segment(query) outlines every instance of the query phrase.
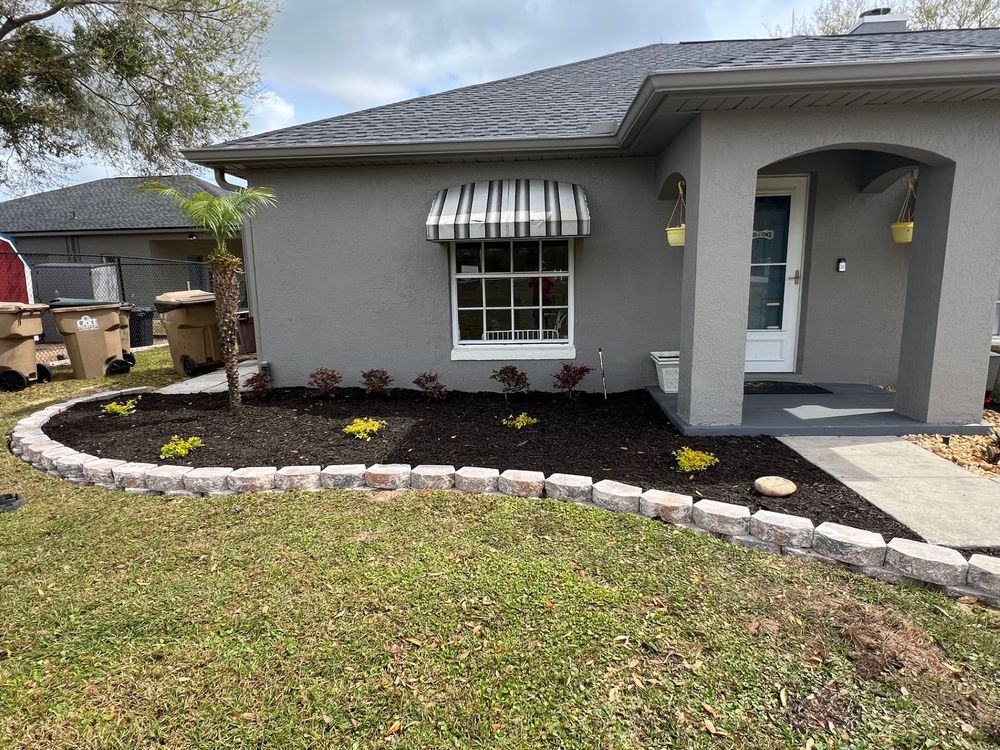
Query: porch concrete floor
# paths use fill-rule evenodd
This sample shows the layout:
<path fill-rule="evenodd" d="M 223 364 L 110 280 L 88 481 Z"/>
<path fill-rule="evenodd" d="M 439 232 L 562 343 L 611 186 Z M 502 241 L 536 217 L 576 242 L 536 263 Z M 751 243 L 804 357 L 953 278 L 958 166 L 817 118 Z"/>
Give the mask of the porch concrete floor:
<path fill-rule="evenodd" d="M 931 542 L 956 547 L 1000 547 L 1000 482 L 976 475 L 945 459 L 897 437 L 785 437 L 779 439 L 789 447 Z"/>
<path fill-rule="evenodd" d="M 227 384 L 225 370 L 221 368 L 211 372 L 169 385 L 159 389 L 157 393 L 170 394 L 223 393 L 227 391 Z M 239 364 L 240 382 L 244 383 L 247 378 L 258 372 L 258 361 L 250 360 Z"/>
<path fill-rule="evenodd" d="M 648 390 L 672 422 L 683 434 L 699 436 L 728 435 L 815 436 L 893 436 L 924 433 L 957 434 L 988 434 L 990 427 L 980 424 L 959 425 L 922 423 L 893 411 L 895 394 L 870 385 L 816 383 L 832 393 L 826 394 L 749 394 L 744 396 L 742 424 L 730 426 L 692 426 L 681 420 L 677 410 L 677 394 L 663 393 L 658 387 L 650 386 Z"/>

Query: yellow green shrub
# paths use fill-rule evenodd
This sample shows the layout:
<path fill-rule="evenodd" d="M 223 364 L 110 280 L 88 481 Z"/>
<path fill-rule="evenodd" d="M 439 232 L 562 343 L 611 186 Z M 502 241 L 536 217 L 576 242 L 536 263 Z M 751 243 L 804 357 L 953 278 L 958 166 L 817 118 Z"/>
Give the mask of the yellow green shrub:
<path fill-rule="evenodd" d="M 192 450 L 203 447 L 204 443 L 200 437 L 194 436 L 182 439 L 175 434 L 166 444 L 162 446 L 160 453 L 160 458 L 166 460 L 179 458 L 187 456 Z"/>
<path fill-rule="evenodd" d="M 101 410 L 106 414 L 120 416 L 130 416 L 136 409 L 136 402 L 133 398 L 124 402 L 111 402 L 104 405 Z"/>
<path fill-rule="evenodd" d="M 365 441 L 370 441 L 373 435 L 382 428 L 388 426 L 386 421 L 369 418 L 355 418 L 349 425 L 343 428 L 343 432 Z"/>
<path fill-rule="evenodd" d="M 520 430 L 525 427 L 537 424 L 539 420 L 529 416 L 527 413 L 523 412 L 516 417 L 512 415 L 502 420 L 502 424 L 508 427 Z"/>
<path fill-rule="evenodd" d="M 709 452 L 695 450 L 685 446 L 673 452 L 677 465 L 677 471 L 683 473 L 692 473 L 704 471 L 719 463 L 719 460 L 717 456 Z"/>

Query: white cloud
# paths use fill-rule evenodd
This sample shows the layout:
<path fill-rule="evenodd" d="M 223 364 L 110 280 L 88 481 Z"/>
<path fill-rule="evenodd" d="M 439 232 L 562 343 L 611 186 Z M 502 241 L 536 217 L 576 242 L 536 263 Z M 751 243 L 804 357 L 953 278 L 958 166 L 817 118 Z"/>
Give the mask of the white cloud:
<path fill-rule="evenodd" d="M 295 109 L 293 105 L 283 99 L 280 95 L 273 91 L 265 91 L 258 96 L 250 107 L 249 118 L 251 132 L 256 133 L 279 129 L 295 124 Z"/>

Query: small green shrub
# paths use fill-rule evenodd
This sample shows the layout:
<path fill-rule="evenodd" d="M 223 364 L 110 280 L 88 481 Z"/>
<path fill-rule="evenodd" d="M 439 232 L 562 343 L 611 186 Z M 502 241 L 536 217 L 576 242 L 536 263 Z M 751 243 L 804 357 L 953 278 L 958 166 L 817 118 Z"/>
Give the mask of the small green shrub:
<path fill-rule="evenodd" d="M 104 405 L 101 410 L 105 414 L 120 416 L 128 416 L 134 413 L 137 405 L 135 399 L 131 399 L 124 402 L 111 402 Z"/>
<path fill-rule="evenodd" d="M 183 439 L 175 434 L 161 449 L 160 454 L 160 458 L 166 460 L 171 460 L 187 456 L 193 450 L 204 446 L 203 442 L 200 437 L 194 436 Z"/>
<path fill-rule="evenodd" d="M 692 473 L 704 471 L 719 463 L 718 457 L 710 452 L 698 451 L 685 446 L 673 452 L 676 459 L 677 467 L 677 471 L 683 473 Z"/>
<path fill-rule="evenodd" d="M 516 417 L 512 415 L 502 420 L 502 424 L 508 427 L 520 430 L 525 427 L 535 425 L 540 421 L 536 418 L 530 417 L 527 413 L 523 412 Z"/>
<path fill-rule="evenodd" d="M 383 420 L 378 420 L 370 418 L 355 418 L 349 425 L 343 428 L 343 432 L 366 442 L 371 440 L 373 435 L 383 428 L 387 426 L 387 422 Z"/>

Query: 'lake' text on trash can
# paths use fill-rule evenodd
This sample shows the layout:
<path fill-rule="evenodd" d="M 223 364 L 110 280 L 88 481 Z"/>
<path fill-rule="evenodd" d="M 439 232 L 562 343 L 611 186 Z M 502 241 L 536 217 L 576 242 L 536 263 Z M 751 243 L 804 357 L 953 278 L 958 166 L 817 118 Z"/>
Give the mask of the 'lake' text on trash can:
<path fill-rule="evenodd" d="M 97 319 L 91 316 L 83 315 L 76 323 L 78 330 L 84 331 L 85 330 L 99 330 L 99 323 Z"/>

